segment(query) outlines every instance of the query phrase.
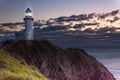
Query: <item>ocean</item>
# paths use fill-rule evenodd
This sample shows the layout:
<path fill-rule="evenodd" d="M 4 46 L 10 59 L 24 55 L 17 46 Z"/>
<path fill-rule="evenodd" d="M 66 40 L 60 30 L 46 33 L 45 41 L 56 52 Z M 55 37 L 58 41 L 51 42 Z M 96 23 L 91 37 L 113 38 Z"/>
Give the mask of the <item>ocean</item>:
<path fill-rule="evenodd" d="M 114 48 L 93 48 L 95 49 L 91 48 L 86 48 L 85 51 L 86 49 L 87 53 L 95 57 L 96 57 L 96 59 L 102 63 L 114 76 L 116 79 L 116 80 L 120 80 L 120 49 L 116 48 L 118 49 Z"/>

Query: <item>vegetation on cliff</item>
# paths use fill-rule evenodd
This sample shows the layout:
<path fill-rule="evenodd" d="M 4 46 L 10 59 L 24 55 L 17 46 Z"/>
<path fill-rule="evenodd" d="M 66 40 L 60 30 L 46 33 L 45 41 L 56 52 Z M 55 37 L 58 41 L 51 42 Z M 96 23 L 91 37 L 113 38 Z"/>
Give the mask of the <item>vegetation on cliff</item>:
<path fill-rule="evenodd" d="M 27 63 L 23 60 L 19 60 L 12 56 L 7 52 L 0 50 L 0 80 L 47 80 L 47 78 L 45 78 L 35 67 L 25 64 Z"/>

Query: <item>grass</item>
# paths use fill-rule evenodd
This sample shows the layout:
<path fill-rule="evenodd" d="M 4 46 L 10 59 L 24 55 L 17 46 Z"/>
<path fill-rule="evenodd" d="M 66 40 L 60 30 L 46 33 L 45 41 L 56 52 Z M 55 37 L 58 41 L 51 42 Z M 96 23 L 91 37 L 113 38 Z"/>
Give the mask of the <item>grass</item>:
<path fill-rule="evenodd" d="M 25 61 L 23 60 L 20 61 L 11 56 L 6 52 L 2 51 L 0 51 L 0 80 L 47 80 L 47 78 L 46 78 L 40 73 L 39 72 L 35 67 L 27 65 Z"/>

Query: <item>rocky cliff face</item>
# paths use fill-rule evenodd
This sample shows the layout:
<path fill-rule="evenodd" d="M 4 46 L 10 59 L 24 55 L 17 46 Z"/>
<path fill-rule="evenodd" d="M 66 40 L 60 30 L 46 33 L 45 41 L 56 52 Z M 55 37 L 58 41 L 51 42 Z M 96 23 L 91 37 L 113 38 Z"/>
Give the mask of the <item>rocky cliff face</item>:
<path fill-rule="evenodd" d="M 24 59 L 28 64 L 33 65 L 37 68 L 38 68 L 40 72 L 46 76 L 49 80 L 115 80 L 112 74 L 100 63 L 93 57 L 89 55 L 83 50 L 74 48 L 62 49 L 52 44 L 47 41 L 17 41 L 13 43 L 9 43 L 9 47 L 8 45 L 4 45 L 4 50 L 9 52 L 14 56 L 20 59 Z"/>

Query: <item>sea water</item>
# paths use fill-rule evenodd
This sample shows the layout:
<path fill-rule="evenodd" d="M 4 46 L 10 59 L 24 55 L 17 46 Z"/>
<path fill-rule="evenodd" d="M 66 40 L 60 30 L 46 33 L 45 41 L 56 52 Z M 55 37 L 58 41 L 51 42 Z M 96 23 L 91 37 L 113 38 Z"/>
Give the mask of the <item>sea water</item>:
<path fill-rule="evenodd" d="M 84 50 L 88 51 L 86 52 L 89 54 L 95 57 L 96 57 L 96 59 L 102 63 L 114 76 L 116 79 L 116 80 L 120 80 L 120 49 L 116 48 L 93 48 L 95 49 L 91 48 L 88 48 Z"/>

